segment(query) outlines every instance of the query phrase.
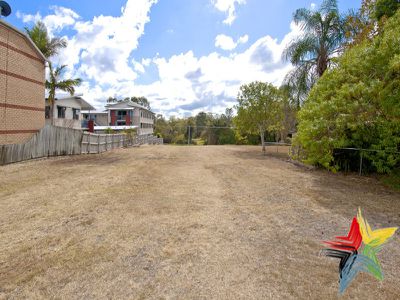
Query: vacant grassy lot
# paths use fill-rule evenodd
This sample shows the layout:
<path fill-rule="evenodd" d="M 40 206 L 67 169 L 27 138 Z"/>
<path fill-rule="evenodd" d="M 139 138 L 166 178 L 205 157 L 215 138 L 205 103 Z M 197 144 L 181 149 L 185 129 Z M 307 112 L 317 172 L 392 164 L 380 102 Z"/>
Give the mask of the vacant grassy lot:
<path fill-rule="evenodd" d="M 146 146 L 134 149 L 123 149 L 99 155 L 57 158 L 28 162 L 0 167 L 0 298 L 131 299 L 246 299 L 291 298 L 336 299 L 338 289 L 338 261 L 320 256 L 321 241 L 346 233 L 359 205 L 373 227 L 398 226 L 400 222 L 400 194 L 386 189 L 374 179 L 335 175 L 320 171 L 312 171 L 298 167 L 279 158 L 261 155 L 259 147 L 212 146 L 207 147 Z M 398 299 L 400 294 L 400 240 L 397 232 L 395 238 L 378 254 L 386 277 L 382 284 L 367 274 L 360 274 L 347 290 L 343 299 Z"/>

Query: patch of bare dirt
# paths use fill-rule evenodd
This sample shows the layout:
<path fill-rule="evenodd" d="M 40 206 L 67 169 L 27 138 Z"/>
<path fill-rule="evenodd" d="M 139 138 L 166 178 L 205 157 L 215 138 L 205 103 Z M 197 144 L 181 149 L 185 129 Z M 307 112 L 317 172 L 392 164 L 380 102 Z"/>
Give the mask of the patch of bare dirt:
<path fill-rule="evenodd" d="M 320 256 L 321 241 L 346 233 L 352 218 L 360 206 L 373 227 L 398 226 L 400 222 L 400 194 L 386 189 L 374 179 L 330 174 L 326 172 L 306 170 L 285 161 L 284 150 L 269 148 L 270 152 L 263 156 L 259 147 L 220 146 L 198 147 L 149 146 L 132 149 L 122 149 L 98 155 L 86 155 L 33 161 L 0 167 L 0 298 L 131 299 L 336 299 L 338 295 L 338 261 Z M 378 255 L 386 277 L 382 283 L 365 274 L 358 275 L 342 299 L 398 299 L 400 293 L 400 244 L 398 234 Z"/>

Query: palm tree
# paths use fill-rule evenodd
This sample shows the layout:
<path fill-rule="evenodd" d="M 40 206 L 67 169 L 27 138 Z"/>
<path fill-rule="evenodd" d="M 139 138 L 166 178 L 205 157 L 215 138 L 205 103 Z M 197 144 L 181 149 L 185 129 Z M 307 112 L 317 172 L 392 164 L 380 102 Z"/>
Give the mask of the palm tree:
<path fill-rule="evenodd" d="M 58 54 L 59 50 L 63 48 L 67 47 L 67 42 L 64 38 L 56 37 L 50 38 L 45 24 L 39 21 L 30 29 L 25 27 L 25 30 L 29 36 L 38 48 L 46 58 L 48 58 L 57 54 Z"/>
<path fill-rule="evenodd" d="M 324 0 L 319 9 L 315 11 L 303 8 L 296 11 L 293 18 L 294 22 L 302 28 L 303 35 L 291 42 L 285 50 L 283 55 L 285 60 L 290 60 L 295 68 L 286 77 L 285 82 L 296 90 L 298 100 L 305 97 L 318 78 L 322 76 L 326 69 L 330 67 L 332 63 L 332 58 L 336 56 L 340 53 L 342 43 L 344 39 L 344 29 L 343 25 L 344 21 L 339 12 L 336 0 Z"/>
<path fill-rule="evenodd" d="M 61 80 L 62 74 L 67 66 L 65 65 L 59 66 L 54 69 L 52 63 L 48 60 L 49 74 L 49 79 L 45 81 L 45 86 L 49 93 L 48 97 L 48 101 L 50 105 L 50 118 L 52 123 L 54 123 L 53 113 L 54 107 L 56 90 L 61 90 L 70 93 L 71 97 L 75 92 L 75 87 L 80 85 L 82 81 L 81 78 Z M 59 53 L 60 49 L 67 47 L 67 42 L 64 38 L 56 37 L 50 38 L 46 27 L 44 23 L 38 21 L 33 27 L 32 29 L 25 28 L 26 32 L 38 48 L 47 59 Z"/>
<path fill-rule="evenodd" d="M 49 62 L 49 80 L 46 80 L 46 88 L 49 91 L 48 100 L 50 107 L 50 118 L 53 124 L 53 111 L 54 107 L 56 90 L 61 90 L 67 92 L 72 96 L 75 92 L 75 87 L 79 86 L 82 81 L 80 78 L 72 79 L 60 80 L 61 77 L 64 71 L 67 66 L 65 65 L 59 66 L 54 69 L 51 62 Z"/>

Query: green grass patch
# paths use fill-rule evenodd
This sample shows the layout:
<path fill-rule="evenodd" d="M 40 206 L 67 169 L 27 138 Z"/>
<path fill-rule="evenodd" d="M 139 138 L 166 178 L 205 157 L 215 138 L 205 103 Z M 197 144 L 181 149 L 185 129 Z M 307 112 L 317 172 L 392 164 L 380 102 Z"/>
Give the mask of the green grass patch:
<path fill-rule="evenodd" d="M 380 179 L 384 184 L 398 191 L 400 191 L 400 169 L 396 169 L 398 170 L 394 170 L 391 174 L 385 175 L 383 175 Z"/>

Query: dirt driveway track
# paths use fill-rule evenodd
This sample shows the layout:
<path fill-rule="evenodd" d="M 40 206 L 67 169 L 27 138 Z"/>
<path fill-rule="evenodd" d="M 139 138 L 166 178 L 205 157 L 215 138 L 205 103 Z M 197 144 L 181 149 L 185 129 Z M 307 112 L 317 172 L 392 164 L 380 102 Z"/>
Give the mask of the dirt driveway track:
<path fill-rule="evenodd" d="M 322 171 L 311 171 L 274 157 L 261 155 L 259 147 L 221 146 L 198 147 L 160 146 L 145 146 L 140 148 L 119 150 L 98 155 L 55 158 L 21 163 L 0 167 L 0 299 L 36 299 L 43 298 L 90 299 L 336 299 L 338 295 L 338 261 L 320 256 L 321 241 L 346 233 L 359 205 L 372 227 L 400 226 L 400 194 L 386 189 L 374 179 L 330 174 Z M 397 232 L 395 236 L 378 255 L 386 278 L 381 283 L 368 274 L 359 274 L 341 299 L 400 299 L 400 240 Z"/>

